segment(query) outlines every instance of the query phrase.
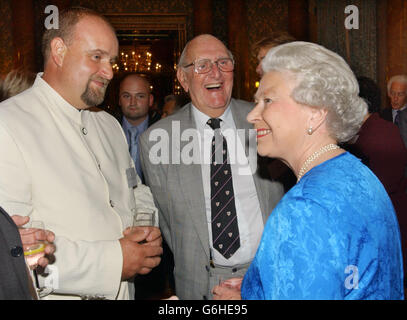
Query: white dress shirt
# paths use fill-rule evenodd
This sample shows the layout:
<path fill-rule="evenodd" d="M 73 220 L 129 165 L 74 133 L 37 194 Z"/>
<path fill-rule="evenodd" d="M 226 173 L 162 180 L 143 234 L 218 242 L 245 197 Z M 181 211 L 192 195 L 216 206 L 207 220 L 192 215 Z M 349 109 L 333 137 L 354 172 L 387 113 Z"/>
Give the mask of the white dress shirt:
<path fill-rule="evenodd" d="M 249 164 L 246 157 L 241 156 L 244 152 L 244 146 L 237 136 L 235 123 L 229 106 L 220 118 L 221 131 L 227 142 L 232 174 L 236 210 L 240 237 L 240 247 L 231 258 L 227 259 L 220 254 L 217 250 L 213 249 L 212 241 L 211 220 L 210 160 L 211 154 L 211 143 L 215 132 L 206 124 L 210 117 L 200 111 L 194 106 L 192 106 L 193 113 L 199 135 L 199 142 L 202 176 L 206 210 L 210 246 L 214 263 L 221 266 L 230 266 L 248 263 L 254 258 L 264 228 L 260 206 L 252 174 L 238 174 L 245 172 L 251 172 Z M 235 156 L 237 153 L 240 157 Z"/>

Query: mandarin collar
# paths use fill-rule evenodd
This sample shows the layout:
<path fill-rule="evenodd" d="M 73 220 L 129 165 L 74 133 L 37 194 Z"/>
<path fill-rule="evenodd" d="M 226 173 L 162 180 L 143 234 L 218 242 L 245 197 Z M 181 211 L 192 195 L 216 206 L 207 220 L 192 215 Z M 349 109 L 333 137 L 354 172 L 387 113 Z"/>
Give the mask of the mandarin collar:
<path fill-rule="evenodd" d="M 33 86 L 39 90 L 42 95 L 43 99 L 47 101 L 47 102 L 53 109 L 57 109 L 61 111 L 64 115 L 73 121 L 78 124 L 82 124 L 81 115 L 82 117 L 82 112 L 69 103 L 54 89 L 42 78 L 43 72 L 38 73 Z"/>

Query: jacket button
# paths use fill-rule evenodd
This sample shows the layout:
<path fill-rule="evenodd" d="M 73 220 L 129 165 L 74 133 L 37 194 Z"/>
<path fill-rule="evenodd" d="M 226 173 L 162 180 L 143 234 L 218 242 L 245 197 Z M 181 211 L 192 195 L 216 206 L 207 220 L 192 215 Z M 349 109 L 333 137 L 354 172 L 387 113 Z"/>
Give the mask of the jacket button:
<path fill-rule="evenodd" d="M 205 268 L 208 273 L 210 270 L 209 266 L 206 265 Z"/>
<path fill-rule="evenodd" d="M 83 127 L 82 129 L 82 133 L 85 135 L 87 135 L 87 129 Z"/>
<path fill-rule="evenodd" d="M 10 250 L 10 252 L 13 257 L 19 257 L 23 255 L 23 251 L 22 247 L 18 246 L 14 247 Z"/>
<path fill-rule="evenodd" d="M 113 208 L 115 205 L 113 201 L 111 199 L 109 202 L 111 207 Z"/>

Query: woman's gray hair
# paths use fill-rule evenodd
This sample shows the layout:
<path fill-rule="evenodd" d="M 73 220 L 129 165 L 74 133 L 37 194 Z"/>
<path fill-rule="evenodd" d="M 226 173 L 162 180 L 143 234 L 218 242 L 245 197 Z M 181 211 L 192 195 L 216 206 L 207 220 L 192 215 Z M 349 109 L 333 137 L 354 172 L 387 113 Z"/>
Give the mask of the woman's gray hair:
<path fill-rule="evenodd" d="M 270 50 L 262 62 L 262 67 L 265 73 L 272 71 L 286 72 L 292 76 L 297 83 L 291 94 L 291 98 L 298 103 L 313 107 L 324 108 L 328 111 L 327 116 L 327 128 L 332 137 L 339 142 L 345 142 L 350 140 L 359 130 L 364 120 L 367 110 L 367 105 L 365 101 L 358 96 L 359 92 L 359 88 L 358 83 L 352 71 L 346 62 L 337 54 L 319 45 L 312 43 L 297 41 L 277 46 Z"/>

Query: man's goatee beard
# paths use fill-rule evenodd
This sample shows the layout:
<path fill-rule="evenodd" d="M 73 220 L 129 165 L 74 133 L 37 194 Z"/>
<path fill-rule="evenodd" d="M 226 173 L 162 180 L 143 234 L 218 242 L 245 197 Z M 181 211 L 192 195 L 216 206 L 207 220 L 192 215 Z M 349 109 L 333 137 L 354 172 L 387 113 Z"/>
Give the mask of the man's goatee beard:
<path fill-rule="evenodd" d="M 98 81 L 103 81 L 105 84 L 105 86 L 99 90 L 94 90 L 90 88 L 90 81 L 93 79 L 90 79 L 87 84 L 86 89 L 82 95 L 81 96 L 82 101 L 88 106 L 91 107 L 97 106 L 101 104 L 104 100 L 106 90 L 108 83 L 108 82 L 104 80 L 100 80 Z"/>

